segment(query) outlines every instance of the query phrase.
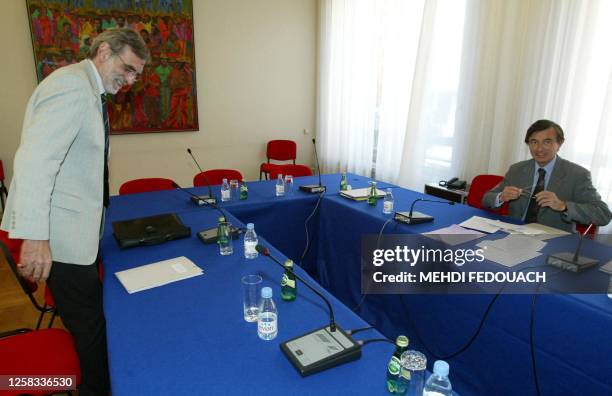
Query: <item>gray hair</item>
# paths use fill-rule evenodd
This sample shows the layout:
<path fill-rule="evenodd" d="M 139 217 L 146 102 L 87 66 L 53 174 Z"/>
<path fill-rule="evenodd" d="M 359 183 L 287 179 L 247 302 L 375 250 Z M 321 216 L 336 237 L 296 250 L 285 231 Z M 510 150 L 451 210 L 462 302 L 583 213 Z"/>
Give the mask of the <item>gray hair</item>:
<path fill-rule="evenodd" d="M 115 29 L 109 29 L 104 31 L 95 38 L 89 50 L 89 58 L 92 59 L 96 57 L 100 45 L 105 42 L 109 44 L 111 50 L 115 55 L 122 51 L 125 46 L 129 46 L 135 55 L 139 58 L 146 61 L 150 61 L 150 55 L 149 50 L 145 43 L 139 34 L 131 29 L 127 28 L 117 28 Z"/>

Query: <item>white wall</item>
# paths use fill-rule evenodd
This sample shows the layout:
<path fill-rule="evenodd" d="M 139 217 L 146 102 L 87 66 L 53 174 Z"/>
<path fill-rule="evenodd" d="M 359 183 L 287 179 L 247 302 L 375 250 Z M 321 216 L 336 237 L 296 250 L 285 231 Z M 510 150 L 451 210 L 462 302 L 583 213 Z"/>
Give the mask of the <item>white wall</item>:
<path fill-rule="evenodd" d="M 312 136 L 315 123 L 315 83 L 317 8 L 316 0 L 194 0 L 194 18 L 197 88 L 200 131 L 111 136 L 111 193 L 116 193 L 122 181 L 140 177 L 168 177 L 185 186 L 191 185 L 193 176 L 198 172 L 185 150 L 190 146 L 203 168 L 229 167 L 240 170 L 247 180 L 259 179 L 259 164 L 265 160 L 265 144 L 269 139 L 282 138 L 296 140 L 298 147 L 297 162 L 312 165 Z M 0 16 L 0 50 L 4 53 L 0 81 L 0 152 L 9 181 L 12 173 L 12 161 L 20 139 L 22 119 L 26 103 L 36 84 L 32 47 L 24 0 L 3 1 L 3 12 Z"/>

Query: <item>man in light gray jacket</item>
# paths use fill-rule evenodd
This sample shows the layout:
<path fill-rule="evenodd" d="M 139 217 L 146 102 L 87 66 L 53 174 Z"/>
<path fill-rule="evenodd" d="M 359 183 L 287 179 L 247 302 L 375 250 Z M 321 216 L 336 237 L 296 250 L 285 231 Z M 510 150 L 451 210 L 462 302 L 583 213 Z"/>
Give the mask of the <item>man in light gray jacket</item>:
<path fill-rule="evenodd" d="M 502 182 L 483 196 L 482 205 L 489 208 L 497 208 L 507 201 L 509 205 L 509 216 L 527 223 L 536 222 L 567 231 L 572 231 L 574 222 L 585 224 L 607 225 L 612 218 L 612 214 L 592 184 L 589 171 L 578 165 L 559 157 L 557 153 L 564 141 L 564 132 L 558 124 L 548 120 L 538 120 L 528 128 L 525 138 L 533 158 L 511 165 Z"/>
<path fill-rule="evenodd" d="M 82 381 L 79 390 L 80 395 L 104 395 L 109 393 L 105 322 L 102 304 L 102 289 L 97 270 L 98 247 L 104 208 L 108 203 L 108 142 L 109 126 L 104 94 L 114 94 L 124 86 L 133 84 L 140 75 L 149 56 L 149 51 L 139 34 L 129 29 L 106 30 L 96 38 L 90 49 L 90 58 L 75 64 L 58 69 L 39 84 L 28 102 L 23 124 L 21 142 L 15 156 L 13 177 L 6 207 L 0 228 L 7 231 L 11 238 L 23 239 L 19 269 L 22 275 L 33 281 L 39 281 L 47 279 L 58 311 L 66 328 L 72 333 L 81 365 Z"/>

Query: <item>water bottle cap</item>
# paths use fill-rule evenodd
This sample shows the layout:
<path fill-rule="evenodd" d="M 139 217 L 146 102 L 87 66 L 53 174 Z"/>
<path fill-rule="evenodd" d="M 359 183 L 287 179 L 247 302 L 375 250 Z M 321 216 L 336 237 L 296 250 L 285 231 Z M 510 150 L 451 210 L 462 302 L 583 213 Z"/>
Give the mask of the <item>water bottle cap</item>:
<path fill-rule="evenodd" d="M 434 362 L 433 372 L 436 374 L 442 376 L 447 377 L 449 373 L 449 367 L 448 363 L 442 360 L 438 360 Z"/>
<path fill-rule="evenodd" d="M 386 192 L 390 194 L 391 192 L 392 194 L 392 189 L 391 188 L 387 188 Z"/>
<path fill-rule="evenodd" d="M 261 297 L 264 298 L 271 298 L 272 296 L 272 289 L 269 287 L 263 287 L 261 290 Z"/>
<path fill-rule="evenodd" d="M 224 216 L 220 216 L 218 219 L 219 222 L 225 222 L 225 218 Z"/>
<path fill-rule="evenodd" d="M 282 174 L 278 174 L 278 177 L 277 178 L 281 180 L 283 179 L 283 175 Z"/>
<path fill-rule="evenodd" d="M 292 260 L 291 259 L 287 259 L 284 263 L 285 268 L 286 267 L 288 267 L 292 268 L 294 264 Z"/>
<path fill-rule="evenodd" d="M 227 178 L 223 178 L 222 181 L 223 183 L 227 183 Z"/>
<path fill-rule="evenodd" d="M 247 229 L 249 230 L 253 230 L 254 228 L 254 224 L 252 223 L 248 223 L 247 225 Z"/>

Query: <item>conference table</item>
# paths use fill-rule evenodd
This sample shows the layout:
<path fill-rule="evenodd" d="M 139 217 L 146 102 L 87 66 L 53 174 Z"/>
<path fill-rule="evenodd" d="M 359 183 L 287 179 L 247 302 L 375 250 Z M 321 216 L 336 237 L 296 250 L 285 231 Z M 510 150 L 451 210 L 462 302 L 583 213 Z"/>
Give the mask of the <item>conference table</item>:
<path fill-rule="evenodd" d="M 378 342 L 363 346 L 361 359 L 302 378 L 280 351 L 279 343 L 326 325 L 329 318 L 326 306 L 315 294 L 298 283 L 298 300 L 289 303 L 279 300 L 282 269 L 265 257 L 245 260 L 241 239 L 234 241 L 234 255 L 220 257 L 217 245 L 202 245 L 194 233 L 216 226 L 219 212 L 211 207 L 196 207 L 184 190 L 164 191 L 112 197 L 101 245 L 105 270 L 104 305 L 107 321 L 109 360 L 113 394 L 122 395 L 171 393 L 178 394 L 281 394 L 385 394 L 385 367 L 394 348 L 390 343 Z M 249 182 L 249 199 L 221 203 L 231 223 L 240 226 L 252 221 L 260 239 L 275 257 L 294 259 L 298 273 L 317 285 L 333 304 L 337 322 L 344 330 L 372 326 L 376 328 L 357 334 L 356 339 L 394 338 L 401 333 L 410 337 L 411 347 L 427 354 L 429 370 L 436 356 L 448 355 L 462 347 L 476 331 L 492 299 L 496 298 L 481 328 L 470 347 L 450 360 L 450 378 L 455 390 L 462 395 L 516 395 L 535 394 L 529 336 L 532 334 L 541 394 L 612 394 L 612 301 L 604 294 L 542 294 L 535 299 L 530 295 L 361 294 L 361 236 L 378 234 L 390 216 L 382 213 L 382 201 L 374 207 L 338 196 L 340 175 L 322 175 L 328 192 L 314 196 L 297 190 L 285 197 L 275 197 L 274 181 Z M 192 231 L 192 237 L 151 246 L 120 250 L 112 234 L 112 222 L 162 213 L 176 213 Z M 184 255 L 203 269 L 204 275 L 129 295 L 115 277 L 114 272 Z M 240 277 L 252 273 L 262 274 L 265 286 L 272 286 L 279 313 L 279 336 L 270 342 L 258 339 L 255 324 L 243 321 Z M 409 226 L 391 221 L 383 234 L 415 234 L 457 224 L 473 215 L 496 217 L 488 213 L 463 205 L 447 206 L 422 202 L 418 210 L 436 215 L 432 223 Z M 428 196 L 379 181 L 377 188 L 394 190 L 396 210 L 407 210 L 414 199 Z M 584 247 L 603 262 L 611 257 L 610 248 L 587 240 Z M 573 235 L 550 240 L 545 249 L 554 253 L 573 243 Z M 366 187 L 370 179 L 349 173 L 349 183 L 354 188 Z M 295 185 L 317 183 L 316 177 L 295 178 Z M 206 187 L 188 189 L 195 194 L 207 194 Z M 212 189 L 219 196 L 218 185 Z"/>

